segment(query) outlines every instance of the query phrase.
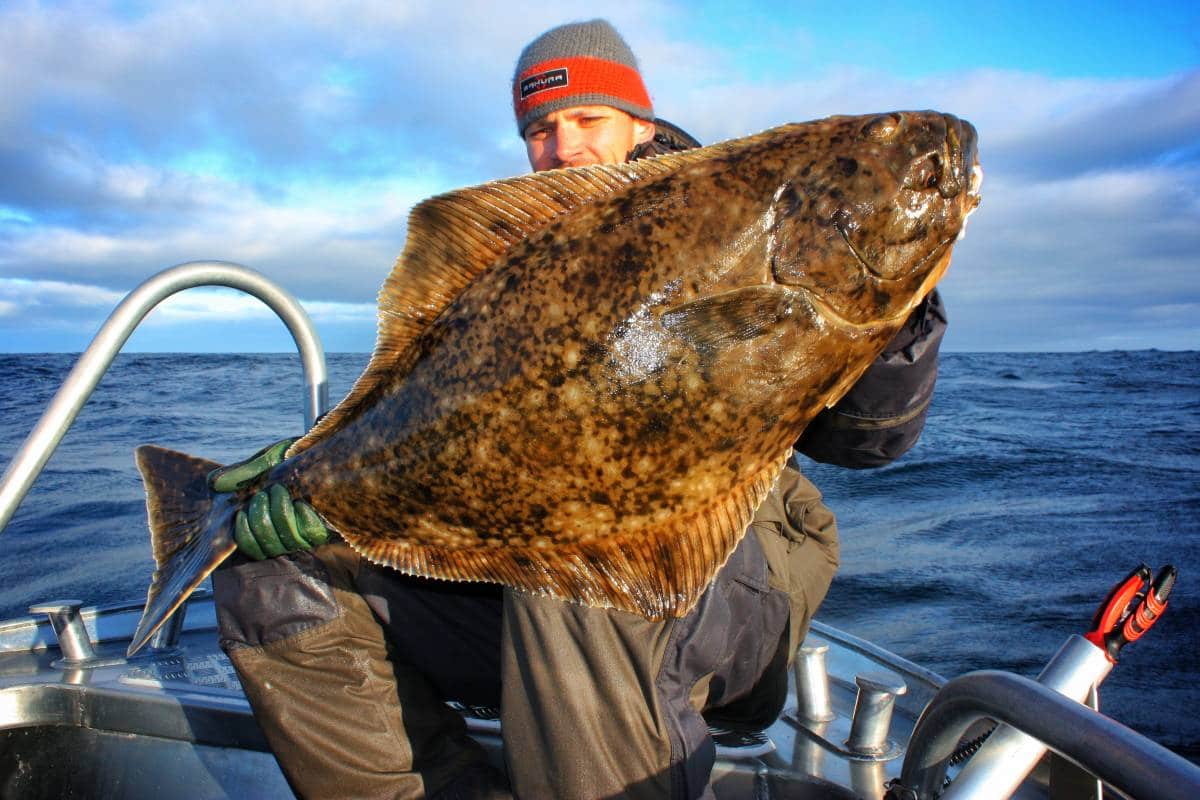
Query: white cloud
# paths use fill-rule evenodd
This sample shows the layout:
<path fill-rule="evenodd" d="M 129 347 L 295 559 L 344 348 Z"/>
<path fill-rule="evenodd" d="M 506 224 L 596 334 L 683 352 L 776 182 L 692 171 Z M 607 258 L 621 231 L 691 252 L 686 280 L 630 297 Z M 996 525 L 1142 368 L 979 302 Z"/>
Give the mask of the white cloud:
<path fill-rule="evenodd" d="M 112 308 L 123 298 L 124 294 L 94 286 L 72 282 L 0 278 L 0 299 L 11 306 L 23 309 L 28 309 L 39 306 L 105 307 Z"/>
<path fill-rule="evenodd" d="M 43 315 L 48 312 L 54 329 L 74 329 L 90 337 L 108 315 L 124 298 L 126 293 L 81 283 L 0 278 L 0 317 L 7 328 L 18 327 L 33 319 L 47 320 Z M 139 326 L 139 336 L 144 337 L 150 332 L 184 327 L 200 322 L 209 331 L 215 325 L 237 326 L 246 323 L 274 322 L 276 316 L 265 304 L 253 297 L 235 290 L 197 287 L 168 297 L 152 310 Z M 377 311 L 375 303 L 346 303 L 302 300 L 305 309 L 317 327 L 351 325 L 362 329 L 364 340 L 375 330 Z"/>
<path fill-rule="evenodd" d="M 457 4 L 248 0 L 235 5 L 186 2 L 150 6 L 143 14 L 88 3 L 16 3 L 0 9 L 0 275 L 121 295 L 150 273 L 181 261 L 212 258 L 247 263 L 324 307 L 333 320 L 373 319 L 374 294 L 403 245 L 406 217 L 413 203 L 436 192 L 526 170 L 507 104 L 509 71 L 522 44 L 550 23 L 595 16 L 583 0 L 559 3 L 554 15 L 498 13 L 482 0 Z M 1163 79 L 1064 79 L 990 68 L 910 80 L 844 66 L 796 79 L 796 69 L 774 69 L 760 78 L 741 67 L 751 56 L 679 34 L 689 9 L 671 2 L 616 3 L 604 10 L 638 52 L 659 113 L 708 142 L 827 114 L 932 107 L 954 112 L 977 124 L 986 174 L 983 205 L 945 283 L 950 301 L 970 310 L 958 324 L 974 325 L 980 309 L 1003 320 L 1007 306 L 1033 300 L 1064 303 L 1062 315 L 1092 313 L 1125 291 L 1127 313 L 1193 302 L 1199 243 L 1200 70 Z M 46 291 L 22 295 L 41 298 L 35 308 L 0 292 L 3 318 L 75 320 L 78 303 Z M 805 31 L 764 31 L 757 57 L 803 49 Z M 250 314 L 249 306 L 194 300 L 195 313 Z M 184 319 L 192 306 L 180 306 L 162 319 Z"/>
<path fill-rule="evenodd" d="M 196 321 L 215 322 L 236 322 L 252 320 L 267 320 L 275 317 L 274 312 L 254 297 L 232 290 L 212 290 L 196 288 L 173 296 L 163 301 L 151 317 L 157 323 L 187 323 Z M 306 311 L 315 323 L 361 323 L 368 326 L 375 323 L 377 309 L 374 303 L 342 303 L 323 301 L 303 302 Z"/>
<path fill-rule="evenodd" d="M 404 227 L 412 205 L 443 187 L 436 184 L 434 176 L 326 183 L 299 180 L 285 185 L 270 197 L 263 197 L 250 182 L 210 178 L 195 179 L 179 172 L 93 163 L 97 171 L 118 178 L 97 191 L 115 203 L 118 192 L 143 194 L 139 201 L 160 212 L 137 214 L 130 224 L 105 226 L 5 224 L 0 218 L 0 266 L 6 273 L 44 279 L 79 276 L 103 285 L 128 288 L 155 271 L 183 261 L 199 259 L 232 260 L 259 269 L 298 292 L 329 291 L 335 299 L 371 298 L 403 247 Z M 186 214 L 167 211 L 187 201 Z"/>
<path fill-rule="evenodd" d="M 1193 280 L 1200 248 L 1200 167 L 1181 169 L 1152 167 L 1098 172 L 1035 184 L 1009 175 L 985 180 L 984 201 L 956 255 L 956 265 L 946 283 L 970 298 L 988 297 L 997 302 L 1034 298 L 1075 299 L 1125 297 L 1130 306 L 1162 300 L 1197 284 Z"/>
<path fill-rule="evenodd" d="M 316 323 L 361 323 L 371 326 L 372 331 L 378 319 L 378 306 L 373 303 L 339 303 L 323 301 L 305 303 L 305 308 Z"/>
<path fill-rule="evenodd" d="M 66 281 L 17 279 L 0 277 L 0 330 L 5 332 L 0 340 L 1 350 L 9 329 L 24 334 L 30 331 L 69 331 L 78 337 L 77 349 L 82 349 L 101 323 L 125 295 L 119 292 L 80 282 Z"/>
<path fill-rule="evenodd" d="M 1175 303 L 1159 304 L 1140 307 L 1136 311 L 1136 315 L 1152 320 L 1193 320 L 1200 319 L 1200 302 L 1193 303 Z"/>

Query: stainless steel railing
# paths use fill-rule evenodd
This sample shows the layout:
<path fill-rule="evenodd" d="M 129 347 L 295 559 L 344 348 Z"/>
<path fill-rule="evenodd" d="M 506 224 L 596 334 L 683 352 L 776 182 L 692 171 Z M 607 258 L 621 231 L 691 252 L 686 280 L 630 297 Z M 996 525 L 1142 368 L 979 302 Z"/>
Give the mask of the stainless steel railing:
<path fill-rule="evenodd" d="M 137 326 L 156 305 L 169 296 L 189 288 L 204 286 L 222 286 L 241 290 L 263 301 L 286 325 L 300 352 L 306 385 L 305 408 L 305 429 L 311 427 L 328 405 L 328 385 L 323 347 L 310 319 L 294 296 L 257 271 L 234 263 L 214 261 L 194 261 L 168 268 L 149 278 L 130 293 L 114 310 L 70 372 L 48 407 L 17 453 L 0 482 L 0 533 L 4 529 L 60 441 L 124 344 Z"/>
<path fill-rule="evenodd" d="M 947 682 L 926 708 L 914 730 L 903 765 L 899 787 L 892 787 L 893 796 L 930 800 L 941 795 L 948 760 L 968 726 L 983 718 L 999 721 L 1028 734 L 1126 796 L 1141 800 L 1193 800 L 1200 796 L 1200 767 L 1115 721 L 1031 679 L 1009 673 L 985 670 L 965 674 Z"/>

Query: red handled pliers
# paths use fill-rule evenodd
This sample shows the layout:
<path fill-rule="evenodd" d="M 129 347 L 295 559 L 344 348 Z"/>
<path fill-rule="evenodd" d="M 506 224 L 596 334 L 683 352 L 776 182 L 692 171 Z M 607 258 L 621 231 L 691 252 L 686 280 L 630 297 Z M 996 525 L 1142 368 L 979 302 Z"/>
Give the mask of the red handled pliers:
<path fill-rule="evenodd" d="M 1157 620 L 1166 608 L 1168 597 L 1175 583 L 1177 571 L 1172 565 L 1165 565 L 1151 581 L 1152 569 L 1143 562 L 1126 577 L 1112 588 L 1096 612 L 1085 638 L 1103 650 L 1111 662 L 1116 663 L 1119 652 L 1127 644 L 1140 638 Z"/>

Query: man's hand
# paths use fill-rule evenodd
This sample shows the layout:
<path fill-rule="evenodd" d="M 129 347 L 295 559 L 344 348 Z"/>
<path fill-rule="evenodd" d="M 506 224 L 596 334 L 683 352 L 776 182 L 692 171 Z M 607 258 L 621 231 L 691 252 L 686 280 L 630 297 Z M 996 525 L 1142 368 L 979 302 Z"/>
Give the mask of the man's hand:
<path fill-rule="evenodd" d="M 240 462 L 213 470 L 208 476 L 209 487 L 215 492 L 222 493 L 236 491 L 258 476 L 282 462 L 287 449 L 295 442 L 296 438 L 288 438 L 277 442 L 262 449 L 249 458 Z"/>
<path fill-rule="evenodd" d="M 252 560 L 261 560 L 300 550 L 309 550 L 326 542 L 329 537 L 328 530 L 314 509 L 304 501 L 293 501 L 285 487 L 279 484 L 271 484 L 253 495 L 246 508 L 237 510 L 234 521 L 234 535 L 239 550 Z M 280 463 L 294 439 L 285 439 L 268 446 L 244 461 L 214 470 L 208 477 L 209 486 L 213 491 L 222 493 L 236 491 Z"/>
<path fill-rule="evenodd" d="M 286 488 L 279 484 L 272 484 L 266 490 L 255 493 L 247 507 L 236 512 L 234 528 L 235 538 L 240 552 L 254 560 L 261 560 L 300 550 L 309 550 L 326 542 L 329 537 L 327 529 L 313 508 L 303 501 L 293 501 Z"/>

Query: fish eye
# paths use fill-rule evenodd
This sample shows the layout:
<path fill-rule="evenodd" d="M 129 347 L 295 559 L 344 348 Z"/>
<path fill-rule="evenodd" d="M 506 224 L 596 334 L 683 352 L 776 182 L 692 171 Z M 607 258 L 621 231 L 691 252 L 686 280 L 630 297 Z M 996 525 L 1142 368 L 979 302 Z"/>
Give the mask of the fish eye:
<path fill-rule="evenodd" d="M 902 122 L 901 117 L 895 113 L 877 115 L 865 123 L 861 130 L 861 135 L 868 140 L 879 142 L 886 142 L 894 138 L 900 130 Z"/>
<path fill-rule="evenodd" d="M 903 181 L 903 185 L 909 189 L 924 190 L 932 189 L 937 187 L 940 173 L 937 158 L 928 156 L 913 165 Z"/>

